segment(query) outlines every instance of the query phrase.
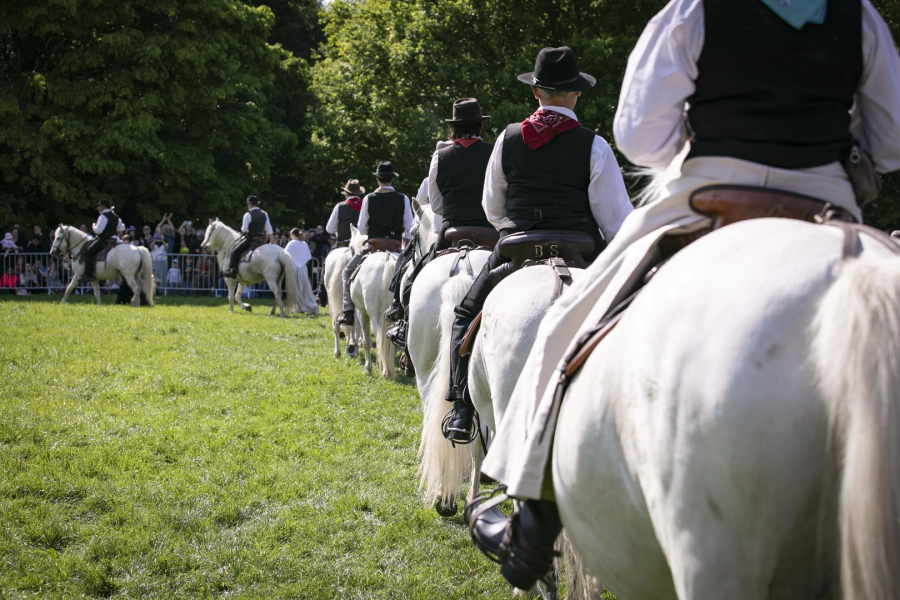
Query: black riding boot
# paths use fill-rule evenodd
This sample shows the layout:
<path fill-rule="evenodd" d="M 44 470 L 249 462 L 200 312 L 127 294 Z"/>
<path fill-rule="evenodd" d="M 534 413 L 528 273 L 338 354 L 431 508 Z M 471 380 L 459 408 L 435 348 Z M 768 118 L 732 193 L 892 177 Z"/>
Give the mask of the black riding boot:
<path fill-rule="evenodd" d="M 467 506 L 465 514 L 472 538 L 477 547 L 489 557 L 501 563 L 501 573 L 508 582 L 517 588 L 528 590 L 549 573 L 553 566 L 553 560 L 559 554 L 552 548 L 562 529 L 562 525 L 556 503 L 552 501 L 529 499 L 519 505 L 519 511 L 509 518 L 499 509 L 499 503 L 491 502 L 491 507 L 479 513 L 478 508 L 482 502 L 474 502 Z M 505 500 L 505 495 L 495 500 Z"/>
<path fill-rule="evenodd" d="M 480 312 L 488 296 L 494 287 L 491 271 L 508 261 L 495 249 L 465 297 L 455 309 L 455 317 L 451 333 L 450 372 L 450 387 L 446 396 L 446 400 L 454 403 L 454 408 L 445 419 L 444 434 L 447 439 L 457 443 L 466 443 L 475 439 L 474 420 L 475 411 L 467 388 L 468 368 L 468 358 L 459 355 L 467 331 L 472 322 Z"/>
<path fill-rule="evenodd" d="M 99 239 L 95 239 L 90 242 L 85 251 L 84 260 L 84 270 L 82 276 L 82 281 L 86 283 L 94 281 L 95 263 L 94 257 L 102 249 L 106 242 Z"/>

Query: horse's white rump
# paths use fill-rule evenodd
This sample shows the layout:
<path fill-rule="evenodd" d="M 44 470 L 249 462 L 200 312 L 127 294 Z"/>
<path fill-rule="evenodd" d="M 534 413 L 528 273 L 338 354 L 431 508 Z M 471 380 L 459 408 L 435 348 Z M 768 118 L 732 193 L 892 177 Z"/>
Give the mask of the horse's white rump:
<path fill-rule="evenodd" d="M 692 244 L 667 263 L 647 286 L 612 333 L 597 348 L 570 387 L 561 407 L 553 448 L 553 482 L 563 521 L 572 542 L 590 569 L 621 600 L 647 599 L 712 600 L 767 600 L 838 597 L 843 562 L 846 598 L 889 600 L 899 593 L 900 525 L 900 367 L 900 260 L 866 239 L 867 258 L 841 266 L 841 235 L 838 229 L 785 220 L 763 219 L 729 226 Z"/>
<path fill-rule="evenodd" d="M 384 313 L 392 301 L 389 287 L 399 255 L 391 252 L 382 251 L 372 253 L 364 259 L 355 278 L 351 284 L 351 297 L 356 309 L 356 322 L 361 331 L 365 353 L 365 370 L 370 373 L 372 369 L 370 327 L 374 332 L 376 340 L 376 348 L 382 376 L 386 379 L 392 379 L 395 374 L 395 355 L 392 343 L 386 336 L 387 326 Z"/>
<path fill-rule="evenodd" d="M 340 333 L 343 328 L 349 346 L 358 344 L 357 334 L 358 326 L 352 327 L 339 325 L 338 321 L 342 313 L 343 295 L 343 288 L 342 273 L 351 257 L 351 250 L 347 247 L 333 249 L 326 257 L 324 272 L 324 284 L 326 288 L 329 310 L 331 317 L 334 340 L 334 357 L 339 358 L 341 354 L 340 347 Z"/>

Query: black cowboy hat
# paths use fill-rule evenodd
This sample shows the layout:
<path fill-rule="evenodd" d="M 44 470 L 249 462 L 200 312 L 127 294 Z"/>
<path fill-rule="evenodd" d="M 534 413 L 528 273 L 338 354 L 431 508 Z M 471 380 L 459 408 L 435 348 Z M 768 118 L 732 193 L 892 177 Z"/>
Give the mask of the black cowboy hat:
<path fill-rule="evenodd" d="M 475 98 L 464 98 L 454 101 L 452 111 L 452 118 L 444 120 L 449 123 L 471 123 L 483 121 L 491 117 L 482 115 L 480 104 Z"/>
<path fill-rule="evenodd" d="M 557 91 L 582 91 L 592 88 L 596 83 L 596 79 L 590 75 L 580 72 L 574 53 L 569 47 L 564 46 L 559 48 L 543 48 L 538 54 L 535 64 L 535 71 L 519 75 L 518 80 L 529 85 L 540 88 Z"/>
<path fill-rule="evenodd" d="M 258 205 L 259 201 L 255 195 L 250 195 L 245 198 L 245 203 L 254 205 Z"/>
<path fill-rule="evenodd" d="M 384 181 L 392 180 L 400 175 L 394 171 L 391 161 L 380 161 L 377 166 L 376 171 L 372 173 L 377 178 Z"/>
<path fill-rule="evenodd" d="M 101 199 L 97 201 L 97 205 L 98 207 L 102 206 L 108 208 L 112 207 L 111 206 L 111 202 L 105 199 Z"/>
<path fill-rule="evenodd" d="M 355 179 L 351 179 L 347 181 L 347 184 L 340 190 L 350 195 L 360 195 L 365 194 L 365 188 L 359 184 L 359 180 Z"/>

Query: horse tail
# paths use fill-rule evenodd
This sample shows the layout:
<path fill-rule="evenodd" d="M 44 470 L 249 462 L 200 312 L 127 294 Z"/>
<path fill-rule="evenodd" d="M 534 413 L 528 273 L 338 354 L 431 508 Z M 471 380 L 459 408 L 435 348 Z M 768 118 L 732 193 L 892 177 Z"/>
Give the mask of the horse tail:
<path fill-rule="evenodd" d="M 844 597 L 848 600 L 886 600 L 900 598 L 900 439 L 900 258 L 863 258 L 844 263 L 835 282 L 824 296 L 816 314 L 814 350 L 820 384 L 828 404 L 829 434 L 843 459 L 839 499 L 839 523 L 841 538 L 841 575 Z"/>
<path fill-rule="evenodd" d="M 455 314 L 454 310 L 471 287 L 472 278 L 465 274 L 458 274 L 447 281 L 441 289 L 438 340 L 439 347 L 438 354 L 426 383 L 423 398 L 423 427 L 419 449 L 420 485 L 428 502 L 439 502 L 442 509 L 447 509 L 455 505 L 462 485 L 471 471 L 473 444 L 455 447 L 443 436 L 442 427 L 443 418 L 452 407 L 444 398 L 449 387 L 450 351 L 449 339 Z"/>
<path fill-rule="evenodd" d="M 301 310 L 299 285 L 298 280 L 297 267 L 289 253 L 285 249 L 279 256 L 279 261 L 282 267 L 286 288 L 286 292 L 285 307 L 286 313 L 297 312 Z"/>
<path fill-rule="evenodd" d="M 152 258 L 149 251 L 146 247 L 142 246 L 138 248 L 140 256 L 140 261 L 141 277 L 145 295 L 149 306 L 153 306 L 156 287 L 155 281 L 153 274 Z"/>
<path fill-rule="evenodd" d="M 379 289 L 384 294 L 382 303 L 377 306 L 376 314 L 369 314 L 376 334 L 376 352 L 378 363 L 381 367 L 385 379 L 393 379 L 395 375 L 395 347 L 387 336 L 388 323 L 384 316 L 384 311 L 390 305 L 392 298 L 389 287 L 397 263 L 398 255 L 385 251 L 384 266 Z"/>

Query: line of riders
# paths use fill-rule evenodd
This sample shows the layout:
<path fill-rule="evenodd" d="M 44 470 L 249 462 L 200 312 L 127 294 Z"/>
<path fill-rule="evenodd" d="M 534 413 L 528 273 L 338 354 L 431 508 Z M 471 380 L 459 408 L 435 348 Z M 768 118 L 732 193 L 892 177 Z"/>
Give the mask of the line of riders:
<path fill-rule="evenodd" d="M 861 207 L 880 192 L 880 174 L 900 169 L 900 59 L 887 25 L 868 0 L 672 0 L 647 26 L 629 59 L 613 127 L 618 149 L 635 164 L 650 169 L 671 169 L 659 201 L 634 210 L 613 152 L 606 141 L 579 122 L 574 109 L 581 93 L 595 86 L 595 78 L 581 72 L 570 47 L 544 48 L 538 53 L 533 71 L 519 76 L 540 105 L 533 114 L 504 128 L 494 144 L 482 139 L 487 117 L 474 97 L 453 102 L 448 141 L 439 142 L 415 200 L 433 210 L 439 240 L 401 286 L 403 274 L 413 259 L 415 243 L 408 243 L 392 280 L 393 303 L 385 316 L 395 322 L 390 338 L 406 353 L 407 307 L 416 275 L 441 252 L 461 242 L 493 246 L 493 252 L 455 312 L 451 338 L 451 368 L 444 436 L 455 443 L 469 443 L 476 437 L 475 410 L 467 386 L 468 360 L 459 350 L 491 290 L 514 269 L 510 257 L 500 249 L 506 239 L 532 251 L 531 261 L 580 253 L 595 283 L 606 279 L 631 256 L 639 271 L 618 279 L 623 289 L 606 291 L 614 298 L 629 298 L 666 258 L 719 224 L 763 216 L 862 223 Z M 500 564 L 503 576 L 517 588 L 529 589 L 551 570 L 561 523 L 547 472 L 550 444 L 521 433 L 533 430 L 528 420 L 546 414 L 553 397 L 545 377 L 523 373 L 536 381 L 512 399 L 527 406 L 500 423 L 483 468 L 503 492 L 486 502 L 481 496 L 466 507 L 466 517 L 474 543 Z M 346 200 L 335 206 L 326 230 L 337 235 L 337 248 L 349 245 L 352 224 L 368 237 L 368 248 L 400 250 L 403 238 L 410 239 L 414 222 L 410 199 L 392 186 L 398 175 L 391 162 L 382 161 L 373 174 L 379 187 L 367 195 L 358 180 L 349 180 L 342 190 Z M 268 217 L 251 195 L 226 276 L 234 276 L 242 253 L 257 239 L 273 233 Z M 88 246 L 85 275 L 92 277 L 94 255 L 114 236 L 120 221 L 107 203 L 101 201 L 94 241 Z M 546 364 L 558 365 L 572 339 L 541 331 L 532 351 L 542 353 Z M 355 254 L 344 270 L 342 325 L 355 323 L 349 281 L 365 255 Z M 698 210 L 698 190 L 718 186 L 715 199 Z M 515 514 L 508 518 L 498 506 L 505 497 L 518 500 Z M 614 302 L 607 319 L 628 303 Z M 587 315 L 569 314 L 575 322 Z"/>
<path fill-rule="evenodd" d="M 494 247 L 492 255 L 455 311 L 451 340 L 451 373 L 444 436 L 455 443 L 468 443 L 476 437 L 475 410 L 467 388 L 468 359 L 459 352 L 465 337 L 494 286 L 514 269 L 499 241 L 522 236 L 536 261 L 577 247 L 598 282 L 630 253 L 656 254 L 616 297 L 630 296 L 664 259 L 711 229 L 710 224 L 766 216 L 861 223 L 861 206 L 878 196 L 881 174 L 900 168 L 900 61 L 888 27 L 868 0 L 810 0 L 786 4 L 767 0 L 673 0 L 647 26 L 629 60 L 613 128 L 620 151 L 636 165 L 656 170 L 675 165 L 659 201 L 634 210 L 609 143 L 579 122 L 574 110 L 579 96 L 595 85 L 595 78 L 581 72 L 570 47 L 543 48 L 537 56 L 534 71 L 519 76 L 540 105 L 533 114 L 504 128 L 494 144 L 482 139 L 487 117 L 474 97 L 453 102 L 448 141 L 439 142 L 415 200 L 431 206 L 439 239 L 401 285 L 417 244 L 407 243 L 392 280 L 393 303 L 384 316 L 395 322 L 389 337 L 406 353 L 407 307 L 415 278 L 433 258 L 461 240 Z M 530 405 L 519 422 L 501 422 L 483 470 L 500 484 L 501 495 L 487 503 L 481 496 L 466 507 L 466 517 L 474 543 L 501 565 L 501 572 L 513 586 L 528 590 L 552 568 L 554 543 L 562 527 L 547 472 L 549 445 L 520 434 L 546 404 L 545 381 L 513 397 Z M 381 162 L 374 174 L 379 187 L 359 201 L 365 190 L 353 179 L 342 189 L 347 199 L 335 207 L 330 224 L 341 246 L 349 244 L 352 223 L 380 248 L 398 249 L 413 227 L 410 199 L 392 186 L 398 176 L 390 162 Z M 533 348 L 556 364 L 570 341 L 541 333 Z M 344 271 L 343 325 L 355 323 L 348 280 L 363 258 L 362 252 L 353 257 Z M 695 191 L 712 186 L 722 188 L 705 210 L 698 210 Z M 511 497 L 519 502 L 512 518 L 500 511 L 499 500 Z M 689 152 L 676 161 L 687 140 Z"/>

